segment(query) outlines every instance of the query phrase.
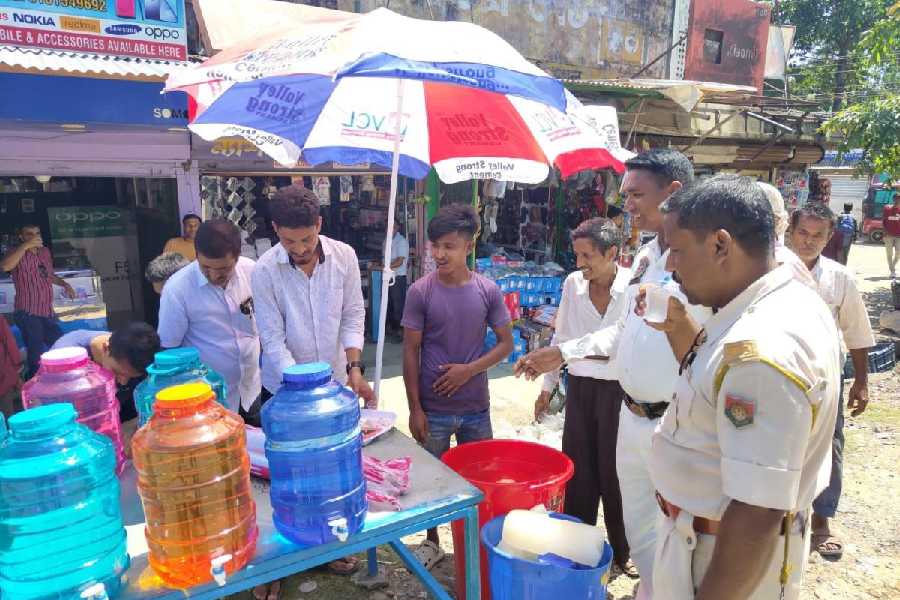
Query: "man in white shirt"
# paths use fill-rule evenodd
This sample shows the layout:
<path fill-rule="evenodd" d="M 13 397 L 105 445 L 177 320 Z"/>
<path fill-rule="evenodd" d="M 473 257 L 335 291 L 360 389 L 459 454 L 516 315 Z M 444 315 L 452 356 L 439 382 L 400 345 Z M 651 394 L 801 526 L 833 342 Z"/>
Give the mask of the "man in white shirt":
<path fill-rule="evenodd" d="M 796 600 L 801 593 L 803 572 L 808 561 L 808 518 L 812 501 L 828 482 L 827 463 L 838 405 L 839 348 L 837 328 L 826 306 L 813 290 L 799 282 L 788 267 L 775 264 L 772 214 L 760 190 L 749 178 L 721 174 L 671 198 L 664 207 L 664 231 L 670 246 L 669 264 L 688 300 L 717 310 L 683 359 L 673 401 L 653 435 L 650 468 L 663 518 L 659 523 L 653 581 L 658 598 L 669 600 L 772 599 Z"/>
<path fill-rule="evenodd" d="M 367 406 L 375 406 L 374 394 L 364 376 L 364 366 L 361 360 L 364 337 L 365 311 L 358 260 L 355 252 L 349 245 L 320 235 L 321 223 L 319 200 L 311 190 L 297 186 L 288 186 L 275 193 L 269 204 L 270 217 L 280 242 L 260 257 L 252 278 L 253 293 L 263 350 L 263 386 L 270 396 L 281 387 L 283 370 L 291 365 L 313 362 L 325 362 L 331 365 L 335 379 L 346 384 L 366 401 Z"/>
<path fill-rule="evenodd" d="M 256 417 L 258 408 L 281 388 L 283 370 L 291 365 L 324 361 L 332 366 L 333 378 L 349 387 L 364 400 L 367 407 L 377 407 L 374 394 L 364 376 L 365 368 L 361 360 L 364 337 L 365 311 L 358 260 L 355 252 L 349 245 L 320 235 L 322 222 L 319 199 L 312 190 L 293 185 L 279 189 L 269 201 L 269 214 L 280 242 L 260 256 L 252 276 L 252 287 L 263 350 L 263 390 L 259 407 L 255 407 L 251 419 Z M 356 570 L 358 560 L 352 556 L 329 563 L 329 569 L 336 574 L 349 574 Z M 281 580 L 254 588 L 254 596 L 260 600 L 278 598 Z"/>
<path fill-rule="evenodd" d="M 240 232 L 234 224 L 222 218 L 200 224 L 195 239 L 197 259 L 171 276 L 166 283 L 161 296 L 158 331 L 163 348 L 193 346 L 199 350 L 201 360 L 224 377 L 228 390 L 227 407 L 234 411 L 249 409 L 260 394 L 260 375 L 259 364 L 260 348 L 251 293 L 251 275 L 255 262 L 240 255 Z"/>
<path fill-rule="evenodd" d="M 658 509 L 649 469 L 652 434 L 672 397 L 678 377 L 679 366 L 666 335 L 650 327 L 634 312 L 639 286 L 631 285 L 626 307 L 617 323 L 589 335 L 529 354 L 517 363 L 515 372 L 532 377 L 558 368 L 564 362 L 593 356 L 616 358 L 618 365 L 619 381 L 626 394 L 620 417 L 616 456 L 616 463 L 623 503 L 624 522 L 632 559 L 637 566 L 641 579 L 636 598 L 642 600 L 652 598 L 652 577 L 656 537 L 655 530 Z M 693 166 L 685 155 L 671 149 L 655 149 L 641 154 L 625 163 L 627 170 L 621 185 L 621 193 L 625 199 L 625 208 L 632 216 L 635 226 L 641 230 L 657 233 L 657 237 L 640 249 L 634 261 L 632 284 L 656 284 L 666 287 L 674 297 L 680 294 L 666 267 L 668 252 L 662 233 L 662 217 L 660 206 L 667 198 L 693 182 Z M 711 313 L 708 309 L 688 304 L 688 312 L 695 322 L 702 324 Z"/>
<path fill-rule="evenodd" d="M 591 525 L 597 524 L 599 505 L 602 499 L 604 521 L 615 564 L 627 575 L 637 577 L 637 569 L 629 561 L 630 554 L 623 521 L 622 500 L 616 468 L 616 443 L 623 392 L 618 382 L 615 361 L 582 360 L 572 360 L 568 367 L 565 417 L 562 441 L 562 451 L 573 460 L 575 468 L 574 475 L 567 485 L 563 512 Z M 571 234 L 578 270 L 569 275 L 564 282 L 560 306 L 555 318 L 555 331 L 551 344 L 555 346 L 617 322 L 625 306 L 624 300 L 631 275 L 630 270 L 616 265 L 622 234 L 612 221 L 604 218 L 594 218 L 581 223 Z M 535 405 L 536 420 L 549 408 L 550 397 L 559 380 L 559 371 L 553 371 L 544 376 L 543 389 Z"/>
<path fill-rule="evenodd" d="M 842 362 L 848 349 L 854 366 L 855 378 L 848 395 L 847 406 L 855 418 L 865 410 L 868 402 L 868 351 L 875 343 L 866 306 L 858 290 L 853 274 L 844 266 L 821 254 L 834 232 L 836 217 L 828 206 L 816 203 L 809 203 L 791 214 L 790 244 L 809 270 L 816 283 L 816 289 L 831 311 L 841 336 Z M 830 485 L 814 501 L 812 522 L 813 534 L 812 547 L 824 557 L 836 559 L 842 557 L 843 543 L 830 532 L 829 520 L 835 516 L 842 485 L 842 458 L 844 442 L 843 426 L 844 420 L 843 409 L 839 405 L 833 439 Z M 843 398 L 843 378 L 840 383 L 840 398 Z"/>

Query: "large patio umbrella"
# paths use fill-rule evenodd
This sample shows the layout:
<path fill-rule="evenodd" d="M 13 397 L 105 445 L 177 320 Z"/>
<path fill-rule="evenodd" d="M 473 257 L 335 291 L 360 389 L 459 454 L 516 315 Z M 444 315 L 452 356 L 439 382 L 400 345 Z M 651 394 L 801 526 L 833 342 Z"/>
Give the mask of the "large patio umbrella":
<path fill-rule="evenodd" d="M 433 166 L 442 180 L 451 183 L 476 178 L 541 183 L 554 165 L 565 176 L 589 168 L 612 168 L 620 172 L 623 168 L 576 99 L 559 82 L 523 58 L 514 48 L 490 31 L 470 23 L 417 20 L 381 8 L 366 14 L 324 21 L 305 21 L 225 50 L 195 68 L 170 75 L 165 89 L 187 91 L 196 107 L 190 129 L 208 141 L 225 136 L 243 136 L 281 164 L 338 162 L 345 164 L 372 163 L 392 168 L 378 331 L 383 332 L 386 315 L 398 174 L 422 179 Z M 380 392 L 384 336 L 379 334 L 376 356 L 375 391 Z"/>

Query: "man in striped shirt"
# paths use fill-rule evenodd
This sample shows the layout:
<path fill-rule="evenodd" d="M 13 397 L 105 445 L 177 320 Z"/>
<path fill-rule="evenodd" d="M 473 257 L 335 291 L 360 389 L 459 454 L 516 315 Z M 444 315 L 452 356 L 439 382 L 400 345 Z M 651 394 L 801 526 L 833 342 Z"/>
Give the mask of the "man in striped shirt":
<path fill-rule="evenodd" d="M 22 243 L 0 259 L 0 270 L 10 273 L 15 287 L 14 321 L 21 331 L 27 348 L 28 367 L 27 376 L 32 376 L 37 369 L 41 354 L 55 343 L 62 333 L 53 311 L 53 284 L 63 287 L 67 296 L 75 299 L 75 290 L 68 283 L 54 273 L 50 250 L 44 246 L 40 228 L 32 224 L 26 224 L 19 229 L 19 235 Z"/>

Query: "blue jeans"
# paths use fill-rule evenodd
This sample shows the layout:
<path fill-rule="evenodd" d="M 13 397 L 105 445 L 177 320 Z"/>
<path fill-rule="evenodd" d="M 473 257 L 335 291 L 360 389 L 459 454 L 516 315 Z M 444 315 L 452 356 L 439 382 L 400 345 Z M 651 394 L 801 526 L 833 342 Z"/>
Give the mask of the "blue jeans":
<path fill-rule="evenodd" d="M 842 458 L 845 439 L 844 435 L 843 380 L 840 389 L 839 405 L 832 444 L 832 466 L 829 486 L 813 501 L 813 511 L 818 516 L 826 518 L 834 518 L 836 513 L 842 490 Z"/>
<path fill-rule="evenodd" d="M 451 437 L 455 435 L 457 444 L 462 444 L 490 439 L 493 437 L 490 416 L 490 409 L 478 412 L 459 415 L 449 415 L 430 413 L 426 413 L 429 430 L 428 439 L 424 446 L 426 450 L 438 459 L 449 450 Z"/>
<path fill-rule="evenodd" d="M 32 377 L 38 369 L 41 355 L 53 345 L 62 335 L 58 321 L 53 317 L 44 317 L 33 315 L 23 311 L 16 311 L 13 317 L 15 323 L 20 330 L 27 350 L 27 366 L 26 379 Z"/>

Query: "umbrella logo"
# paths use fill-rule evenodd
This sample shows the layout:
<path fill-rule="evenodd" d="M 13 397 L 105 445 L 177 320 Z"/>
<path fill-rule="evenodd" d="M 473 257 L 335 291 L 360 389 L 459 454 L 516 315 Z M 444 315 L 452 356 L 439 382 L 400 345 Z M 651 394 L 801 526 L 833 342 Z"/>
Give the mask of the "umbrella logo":
<path fill-rule="evenodd" d="M 305 96 L 304 92 L 293 90 L 290 86 L 283 84 L 274 85 L 260 82 L 256 94 L 248 98 L 246 108 L 247 112 L 269 119 L 273 119 L 285 123 L 294 122 L 304 114 L 302 101 Z"/>
<path fill-rule="evenodd" d="M 397 113 L 381 114 L 364 111 L 351 111 L 346 121 L 342 123 L 342 135 L 349 136 L 357 136 L 389 140 L 393 140 L 397 122 Z M 405 138 L 408 128 L 408 122 L 411 116 L 409 113 L 404 113 L 401 135 L 401 141 Z"/>
<path fill-rule="evenodd" d="M 483 113 L 457 113 L 452 115 L 439 117 L 445 128 L 445 135 L 453 144 L 471 146 L 477 145 L 486 146 L 497 146 L 509 141 L 509 135 L 505 127 L 495 126 L 488 122 Z"/>

